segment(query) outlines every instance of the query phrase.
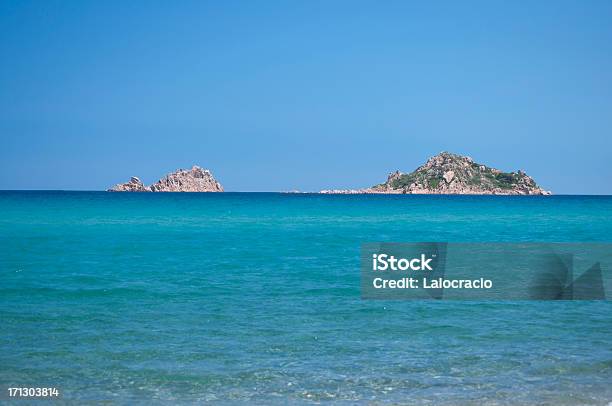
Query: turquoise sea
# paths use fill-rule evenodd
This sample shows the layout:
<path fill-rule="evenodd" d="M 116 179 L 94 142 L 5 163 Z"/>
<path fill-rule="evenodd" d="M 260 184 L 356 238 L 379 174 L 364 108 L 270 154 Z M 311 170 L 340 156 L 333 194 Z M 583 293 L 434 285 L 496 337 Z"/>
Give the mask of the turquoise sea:
<path fill-rule="evenodd" d="M 197 403 L 300 404 L 333 402 L 347 404 L 609 404 L 612 400 L 612 302 L 514 302 L 368 301 L 360 299 L 360 243 L 378 241 L 475 241 L 612 242 L 612 197 L 584 196 L 543 197 L 340 195 L 254 193 L 195 194 L 117 194 L 101 192 L 0 192 L 0 399 L 6 399 L 6 387 L 58 387 L 65 403 Z"/>

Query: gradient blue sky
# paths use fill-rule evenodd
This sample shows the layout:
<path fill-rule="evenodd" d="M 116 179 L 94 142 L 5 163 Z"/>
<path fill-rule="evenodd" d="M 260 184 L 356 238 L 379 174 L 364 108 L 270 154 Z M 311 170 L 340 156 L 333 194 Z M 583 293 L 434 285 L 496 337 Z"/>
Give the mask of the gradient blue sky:
<path fill-rule="evenodd" d="M 1 1 L 0 6 L 0 189 L 73 189 L 100 190 L 137 174 L 148 184 L 171 170 L 196 164 L 209 168 L 228 190 L 265 191 L 368 186 L 382 181 L 391 170 L 410 171 L 442 149 L 471 156 L 477 161 L 509 171 L 523 169 L 545 187 L 557 193 L 611 194 L 612 190 L 612 1 L 451 1 L 447 2 L 369 1 L 202 2 L 174 1 Z"/>

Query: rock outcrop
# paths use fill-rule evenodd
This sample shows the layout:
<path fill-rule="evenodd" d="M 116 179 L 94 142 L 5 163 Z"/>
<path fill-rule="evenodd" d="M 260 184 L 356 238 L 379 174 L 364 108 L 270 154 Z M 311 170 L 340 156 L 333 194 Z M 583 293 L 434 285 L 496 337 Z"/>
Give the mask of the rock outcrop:
<path fill-rule="evenodd" d="M 209 170 L 205 170 L 198 166 L 193 166 L 191 170 L 180 169 L 164 177 L 150 187 L 153 192 L 222 192 L 223 189 L 220 183 L 216 181 Z"/>
<path fill-rule="evenodd" d="M 130 181 L 126 182 L 127 183 L 118 184 L 112 187 L 109 191 L 122 192 L 148 192 L 152 190 L 145 186 L 141 180 L 137 177 L 131 177 Z"/>
<path fill-rule="evenodd" d="M 198 166 L 193 166 L 190 170 L 180 169 L 167 175 L 155 183 L 149 186 L 145 186 L 138 177 L 132 177 L 129 182 L 115 185 L 107 191 L 118 192 L 223 192 L 223 187 L 213 176 L 211 172 Z"/>
<path fill-rule="evenodd" d="M 534 180 L 522 171 L 508 173 L 474 162 L 471 158 L 446 152 L 443 152 L 431 158 L 424 164 L 411 173 L 394 172 L 389 175 L 386 182 L 369 188 L 356 190 L 325 190 L 320 193 L 335 193 L 344 194 L 367 193 L 398 194 L 484 194 L 507 195 L 547 195 L 552 194 L 538 186 Z"/>

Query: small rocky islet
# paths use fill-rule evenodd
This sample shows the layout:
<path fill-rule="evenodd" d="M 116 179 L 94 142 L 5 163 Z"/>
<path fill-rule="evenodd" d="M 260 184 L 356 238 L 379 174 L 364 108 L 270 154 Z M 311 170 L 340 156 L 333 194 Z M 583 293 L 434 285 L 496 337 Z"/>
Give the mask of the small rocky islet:
<path fill-rule="evenodd" d="M 194 165 L 190 170 L 184 169 L 180 169 L 165 176 L 150 186 L 145 186 L 141 180 L 137 177 L 132 177 L 128 182 L 118 184 L 109 189 L 110 192 L 223 192 L 224 190 L 221 184 L 217 181 L 209 170 Z"/>
<path fill-rule="evenodd" d="M 506 172 L 475 162 L 472 158 L 447 152 L 442 152 L 429 159 L 426 163 L 409 173 L 404 173 L 397 171 L 390 173 L 385 183 L 362 189 L 343 189 L 323 190 L 319 193 L 328 194 L 453 194 L 476 195 L 550 195 L 551 193 L 538 186 L 534 179 L 521 170 L 514 172 Z"/>

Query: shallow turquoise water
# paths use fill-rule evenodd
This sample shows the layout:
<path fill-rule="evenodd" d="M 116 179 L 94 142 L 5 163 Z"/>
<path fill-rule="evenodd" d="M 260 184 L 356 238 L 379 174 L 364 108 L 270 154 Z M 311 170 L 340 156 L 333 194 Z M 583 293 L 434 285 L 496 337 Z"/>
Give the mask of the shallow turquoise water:
<path fill-rule="evenodd" d="M 366 241 L 553 241 L 557 242 L 612 241 L 612 197 L 345 196 L 237 193 L 211 194 L 115 194 L 100 192 L 0 192 L 0 390 L 10 386 L 58 386 L 65 401 L 110 400 L 135 404 L 149 399 L 187 403 L 209 400 L 273 404 L 320 402 L 438 404 L 608 404 L 612 399 L 612 304 L 608 302 L 485 302 L 361 301 L 359 287 L 359 246 Z"/>

